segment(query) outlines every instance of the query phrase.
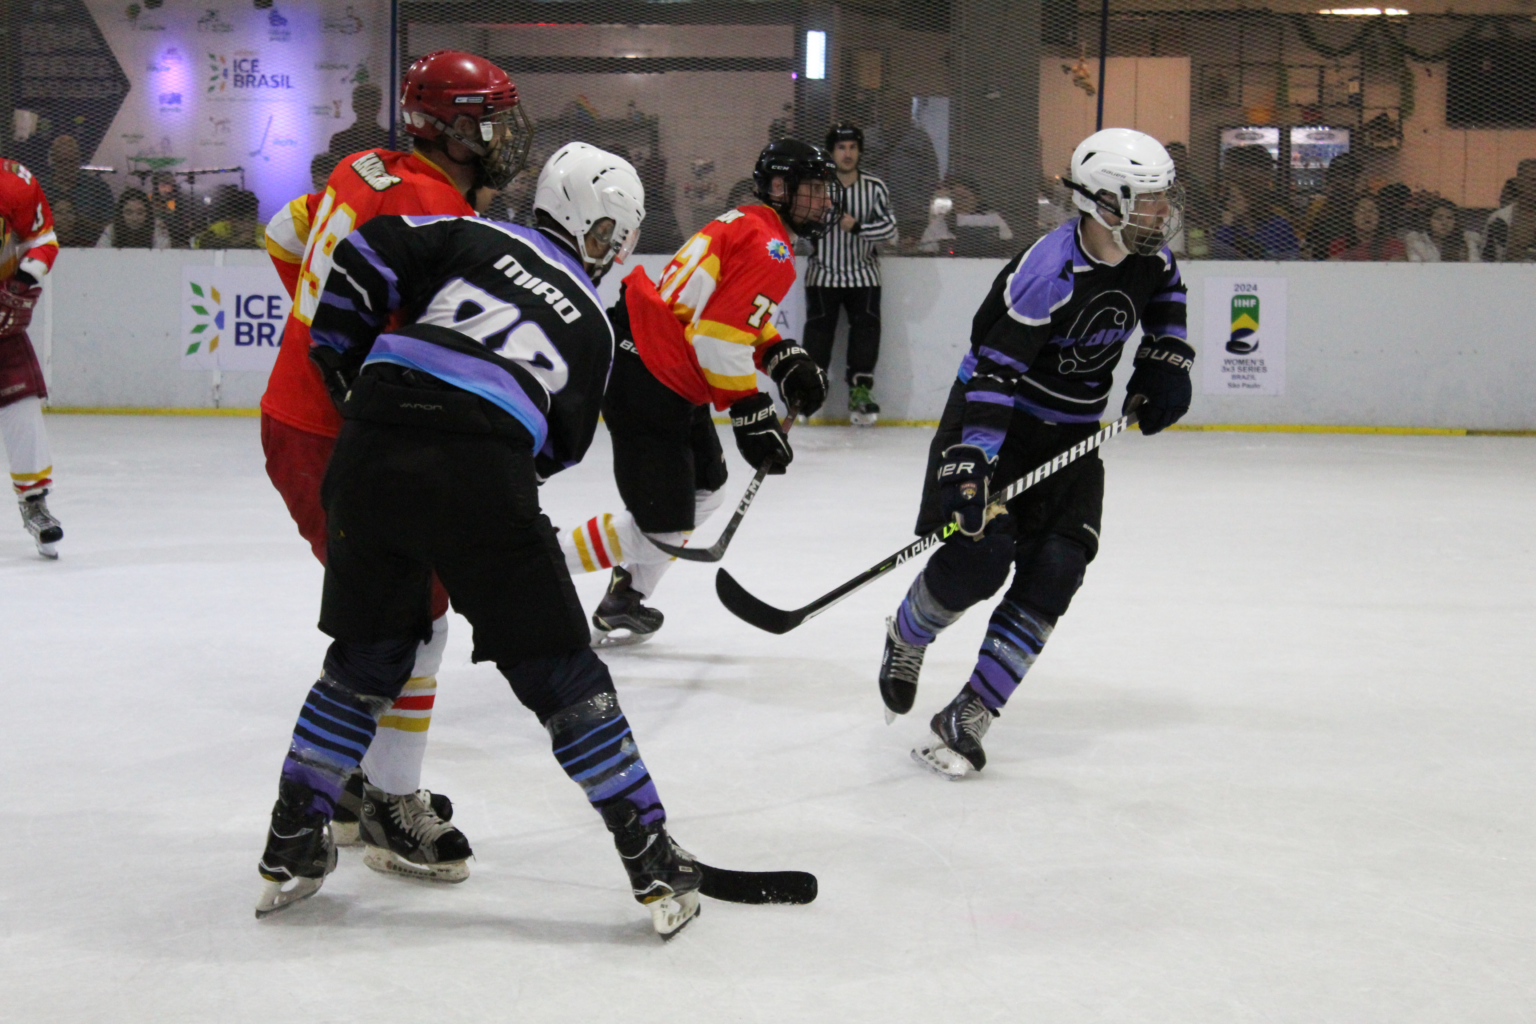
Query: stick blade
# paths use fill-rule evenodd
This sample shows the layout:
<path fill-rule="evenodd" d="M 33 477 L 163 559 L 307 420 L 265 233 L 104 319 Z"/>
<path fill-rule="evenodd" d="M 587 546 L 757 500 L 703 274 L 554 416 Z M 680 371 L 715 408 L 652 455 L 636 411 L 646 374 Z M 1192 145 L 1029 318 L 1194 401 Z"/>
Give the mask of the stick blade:
<path fill-rule="evenodd" d="M 800 612 L 782 610 L 767 604 L 745 590 L 724 568 L 717 570 L 716 581 L 717 596 L 728 611 L 750 624 L 767 632 L 781 635 L 794 629 L 804 621 L 805 615 Z"/>
<path fill-rule="evenodd" d="M 699 891 L 703 896 L 726 902 L 757 905 L 772 904 L 786 904 L 803 905 L 813 902 L 818 894 L 818 881 L 812 873 L 791 870 L 757 872 L 722 869 L 699 863 L 699 867 L 703 870 L 703 879 Z"/>
<path fill-rule="evenodd" d="M 723 556 L 724 550 L 716 551 L 715 547 L 705 548 L 693 548 L 672 545 L 649 537 L 650 543 L 667 554 L 679 559 L 698 562 L 712 562 L 719 561 Z"/>

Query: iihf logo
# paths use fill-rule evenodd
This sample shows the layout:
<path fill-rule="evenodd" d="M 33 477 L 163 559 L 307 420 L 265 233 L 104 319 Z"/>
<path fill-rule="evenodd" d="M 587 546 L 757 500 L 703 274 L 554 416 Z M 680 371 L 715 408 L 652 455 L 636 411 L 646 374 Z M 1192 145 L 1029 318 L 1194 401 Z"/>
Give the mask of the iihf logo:
<path fill-rule="evenodd" d="M 200 320 L 189 329 L 193 339 L 184 355 L 194 355 L 201 351 L 212 353 L 218 349 L 220 342 L 220 334 L 225 328 L 226 317 L 218 289 L 210 285 L 206 291 L 197 282 L 188 281 L 188 285 L 194 296 L 190 303 L 191 310 Z M 208 337 L 209 330 L 215 332 Z M 209 305 L 215 308 L 210 312 Z M 201 347 L 206 343 L 206 348 Z"/>
<path fill-rule="evenodd" d="M 1249 293 L 1240 293 L 1233 296 L 1231 304 L 1230 335 L 1225 347 L 1228 352 L 1239 355 L 1249 355 L 1259 348 L 1259 337 L 1260 301 L 1258 295 Z"/>

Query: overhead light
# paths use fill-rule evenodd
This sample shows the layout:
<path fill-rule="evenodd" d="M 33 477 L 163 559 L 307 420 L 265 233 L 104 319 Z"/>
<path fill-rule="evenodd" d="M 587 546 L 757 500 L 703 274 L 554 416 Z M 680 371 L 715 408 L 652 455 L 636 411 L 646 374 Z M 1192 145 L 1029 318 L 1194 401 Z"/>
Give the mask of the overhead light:
<path fill-rule="evenodd" d="M 1407 16 L 1410 12 L 1404 9 L 1390 8 L 1360 7 L 1362 8 L 1340 8 L 1320 10 L 1316 13 L 1323 15 L 1344 16 Z"/>
<path fill-rule="evenodd" d="M 805 77 L 810 80 L 821 80 L 826 78 L 826 31 L 811 30 L 806 32 L 806 42 Z"/>

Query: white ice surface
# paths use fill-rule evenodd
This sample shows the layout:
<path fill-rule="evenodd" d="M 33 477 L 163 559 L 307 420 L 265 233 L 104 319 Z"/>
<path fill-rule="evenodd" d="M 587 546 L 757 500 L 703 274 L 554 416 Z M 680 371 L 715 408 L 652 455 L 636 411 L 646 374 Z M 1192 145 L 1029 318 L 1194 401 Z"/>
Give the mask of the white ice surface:
<path fill-rule="evenodd" d="M 619 691 L 682 843 L 719 866 L 815 870 L 823 895 L 807 908 L 713 904 L 676 942 L 662 946 L 635 904 L 599 819 L 551 760 L 546 737 L 491 666 L 469 664 L 467 624 L 455 618 L 428 753 L 426 783 L 451 795 L 477 856 L 465 885 L 435 889 L 370 873 L 353 850 L 314 900 L 267 923 L 252 920 L 257 858 L 291 724 L 326 644 L 314 627 L 321 575 L 263 474 L 256 420 L 50 417 L 59 479 L 53 504 L 68 531 L 59 563 L 39 561 L 16 522 L 0 531 L 0 613 L 6 717 L 0 749 L 0 1020 L 8 1022 L 462 1021 L 783 1022 L 1507 1022 L 1536 1020 L 1536 775 L 1535 440 L 1183 434 L 1112 442 L 1102 555 L 1036 669 L 989 736 L 987 771 L 957 785 L 920 772 L 906 754 L 967 674 L 989 610 L 978 608 L 931 649 L 915 714 L 886 728 L 875 684 L 883 624 L 913 574 L 907 567 L 784 638 L 753 631 L 717 605 L 710 568 L 679 564 L 657 595 L 669 623 L 654 643 L 609 656 Z M 768 481 L 724 564 L 767 601 L 798 605 L 897 548 L 908 538 L 928 431 L 797 430 L 791 475 Z M 557 524 L 616 507 L 602 432 L 587 464 L 544 488 Z M 747 482 L 733 451 L 732 494 Z M 589 608 L 602 581 L 579 581 Z"/>

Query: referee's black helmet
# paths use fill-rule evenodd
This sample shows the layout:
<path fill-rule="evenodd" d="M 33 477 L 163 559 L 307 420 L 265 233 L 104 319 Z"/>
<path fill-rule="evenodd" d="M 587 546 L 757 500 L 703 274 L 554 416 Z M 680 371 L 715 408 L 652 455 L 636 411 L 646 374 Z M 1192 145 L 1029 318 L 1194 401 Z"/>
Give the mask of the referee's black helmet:
<path fill-rule="evenodd" d="M 853 141 L 858 145 L 861 155 L 865 148 L 864 135 L 861 128 L 847 120 L 839 122 L 829 129 L 825 138 L 825 148 L 828 153 L 834 153 L 837 142 L 846 141 Z"/>

